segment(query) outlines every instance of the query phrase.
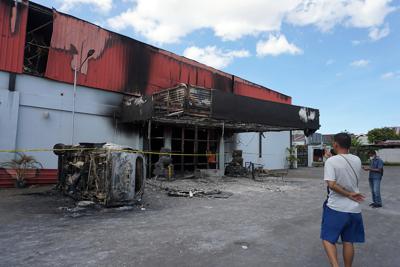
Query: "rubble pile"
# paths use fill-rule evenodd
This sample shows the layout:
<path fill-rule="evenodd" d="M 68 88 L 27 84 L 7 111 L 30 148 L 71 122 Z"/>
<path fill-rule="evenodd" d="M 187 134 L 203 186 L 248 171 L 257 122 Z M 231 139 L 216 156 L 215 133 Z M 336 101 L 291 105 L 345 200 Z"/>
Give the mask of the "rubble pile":
<path fill-rule="evenodd" d="M 233 177 L 246 176 L 247 174 L 247 170 L 243 165 L 243 163 L 242 150 L 234 150 L 232 153 L 232 161 L 229 163 L 228 164 L 225 169 L 225 175 Z"/>
<path fill-rule="evenodd" d="M 170 155 L 166 153 L 171 153 L 171 150 L 168 148 L 163 148 L 159 151 L 161 152 L 159 159 L 155 164 L 155 168 L 153 172 L 155 176 L 155 178 L 165 178 L 169 180 L 173 177 L 173 173 L 174 167 L 172 163 L 172 159 Z"/>

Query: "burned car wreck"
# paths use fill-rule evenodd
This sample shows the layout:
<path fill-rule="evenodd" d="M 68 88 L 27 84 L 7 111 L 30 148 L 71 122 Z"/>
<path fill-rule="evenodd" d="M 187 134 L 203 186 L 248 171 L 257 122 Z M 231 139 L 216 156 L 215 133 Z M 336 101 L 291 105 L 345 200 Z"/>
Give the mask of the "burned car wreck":
<path fill-rule="evenodd" d="M 132 204 L 140 200 L 143 194 L 145 179 L 145 159 L 143 155 L 132 149 L 112 144 L 100 143 L 80 143 L 79 145 L 73 146 L 61 144 L 54 145 L 54 152 L 58 157 L 58 180 L 57 189 L 76 200 L 89 200 L 107 206 L 114 206 Z"/>

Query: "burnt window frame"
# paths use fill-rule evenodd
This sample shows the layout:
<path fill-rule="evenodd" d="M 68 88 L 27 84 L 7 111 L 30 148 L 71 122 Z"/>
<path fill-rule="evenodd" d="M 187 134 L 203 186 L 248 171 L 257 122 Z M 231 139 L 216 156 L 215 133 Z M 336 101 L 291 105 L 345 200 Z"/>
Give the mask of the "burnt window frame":
<path fill-rule="evenodd" d="M 29 6 L 25 42 L 24 52 L 23 73 L 39 76 L 44 76 L 46 71 L 48 58 L 53 28 L 53 13 L 51 9 L 41 6 L 31 2 Z"/>

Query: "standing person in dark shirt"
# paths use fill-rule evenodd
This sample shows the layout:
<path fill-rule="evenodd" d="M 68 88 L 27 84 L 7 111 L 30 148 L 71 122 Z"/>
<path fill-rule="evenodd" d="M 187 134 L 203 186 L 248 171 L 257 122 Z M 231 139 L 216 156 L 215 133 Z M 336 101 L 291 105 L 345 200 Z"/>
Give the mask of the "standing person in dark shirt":
<path fill-rule="evenodd" d="M 376 151 L 371 151 L 369 152 L 370 160 L 371 160 L 370 167 L 363 167 L 364 171 L 369 171 L 369 182 L 371 190 L 373 202 L 369 205 L 373 208 L 378 208 L 382 207 L 382 203 L 380 190 L 380 186 L 383 174 L 383 168 L 384 164 L 382 160 L 376 155 Z"/>

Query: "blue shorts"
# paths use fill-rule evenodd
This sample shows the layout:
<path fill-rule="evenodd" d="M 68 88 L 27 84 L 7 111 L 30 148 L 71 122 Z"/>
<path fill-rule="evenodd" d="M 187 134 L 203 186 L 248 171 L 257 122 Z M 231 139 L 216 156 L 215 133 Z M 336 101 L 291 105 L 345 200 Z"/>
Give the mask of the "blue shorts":
<path fill-rule="evenodd" d="M 320 238 L 334 244 L 338 241 L 340 235 L 342 242 L 361 243 L 365 242 L 365 236 L 363 222 L 361 213 L 354 213 L 342 212 L 334 210 L 330 208 L 324 203 L 323 209 L 323 213 L 321 227 L 321 231 Z"/>

